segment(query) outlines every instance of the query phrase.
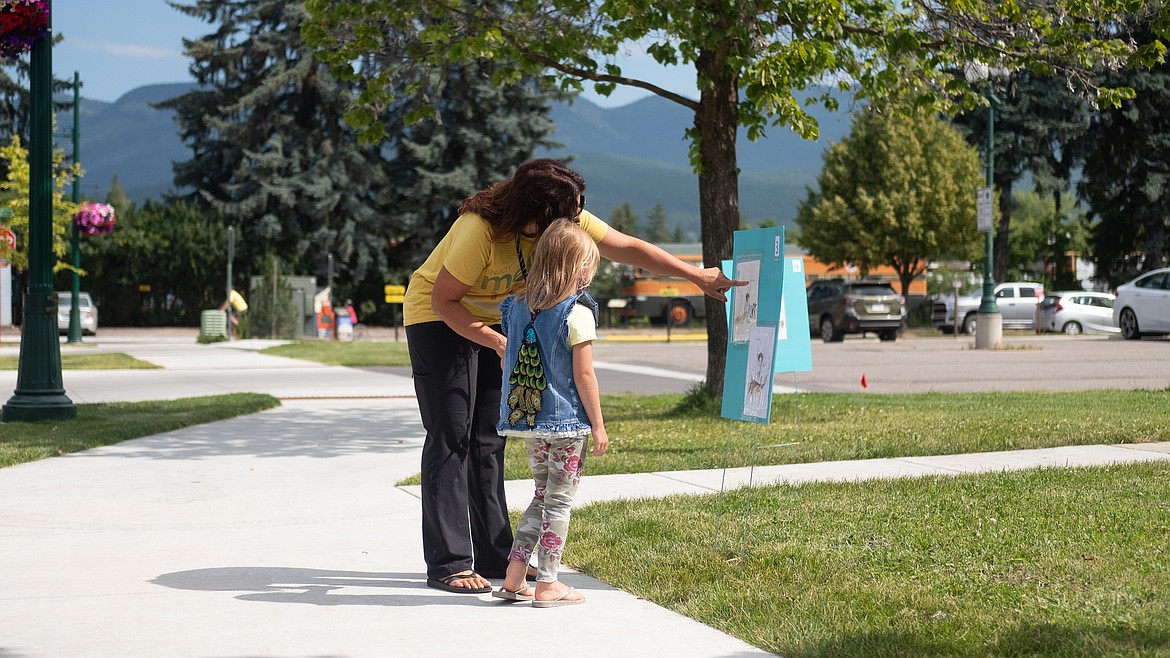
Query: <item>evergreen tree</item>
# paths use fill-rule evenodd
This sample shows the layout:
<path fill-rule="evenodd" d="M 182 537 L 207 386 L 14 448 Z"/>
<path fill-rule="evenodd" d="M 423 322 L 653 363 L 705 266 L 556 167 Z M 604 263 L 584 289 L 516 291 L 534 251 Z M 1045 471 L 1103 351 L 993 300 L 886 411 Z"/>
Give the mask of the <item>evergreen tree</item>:
<path fill-rule="evenodd" d="M 631 204 L 627 202 L 613 209 L 607 219 L 607 221 L 611 227 L 628 235 L 636 235 L 639 233 L 638 224 L 638 217 Z"/>
<path fill-rule="evenodd" d="M 664 207 L 659 203 L 657 203 L 648 210 L 646 217 L 647 222 L 646 231 L 646 240 L 653 243 L 665 243 L 671 241 L 671 234 L 667 226 L 667 217 Z"/>
<path fill-rule="evenodd" d="M 1015 250 L 1010 238 L 1015 232 L 1013 217 L 1018 196 L 1014 191 L 1017 182 L 1030 174 L 1036 192 L 1052 197 L 1057 214 L 1067 214 L 1067 209 L 1062 205 L 1071 186 L 1072 174 L 1079 160 L 1077 141 L 1088 125 L 1090 109 L 1083 97 L 1069 89 L 1066 81 L 1050 76 L 1038 75 L 1023 71 L 1000 83 L 992 80 L 995 95 L 994 118 L 994 181 L 998 204 L 998 218 L 994 239 L 993 277 L 997 281 L 1010 280 Z M 969 143 L 985 151 L 989 109 L 978 108 L 953 118 L 953 123 L 965 130 Z"/>
<path fill-rule="evenodd" d="M 11 143 L 13 137 L 19 137 L 24 144 L 29 143 L 30 102 L 31 98 L 28 84 L 30 59 L 27 56 L 10 60 L 0 59 L 0 143 Z M 52 83 L 53 107 L 54 112 L 72 109 L 72 82 L 54 78 Z M 0 160 L 0 180 L 4 180 L 7 176 L 6 164 Z M 59 35 L 54 40 L 54 44 L 62 40 Z"/>
<path fill-rule="evenodd" d="M 106 203 L 112 207 L 119 213 L 130 210 L 134 207 L 134 203 L 126 194 L 117 174 L 114 174 L 106 198 Z"/>
<path fill-rule="evenodd" d="M 1094 224 L 1090 241 L 1098 277 L 1112 285 L 1120 284 L 1142 272 L 1170 264 L 1170 151 L 1166 145 L 1170 143 L 1170 65 L 1162 64 L 1150 70 L 1122 73 L 1115 78 L 1134 88 L 1138 95 L 1115 110 L 1103 110 L 1089 130 L 1082 145 L 1085 161 L 1078 193 L 1088 204 Z"/>
<path fill-rule="evenodd" d="M 493 81 L 499 66 L 482 60 L 449 67 L 436 90 L 440 97 L 437 120 L 417 122 L 406 127 L 403 117 L 392 114 L 387 124 L 400 126 L 388 142 L 393 159 L 390 164 L 394 190 L 391 212 L 393 235 L 388 277 L 402 283 L 456 220 L 459 203 L 476 192 L 509 177 L 518 165 L 532 158 L 536 146 L 552 147 L 547 138 L 556 128 L 549 116 L 548 97 L 530 81 L 501 85 Z M 372 293 L 381 296 L 381 282 Z"/>
<path fill-rule="evenodd" d="M 8 144 L 15 135 L 27 143 L 29 136 L 29 118 L 28 62 L 23 60 L 13 60 L 0 67 L 0 141 Z"/>
<path fill-rule="evenodd" d="M 174 110 L 182 138 L 192 148 L 192 160 L 175 164 L 175 187 L 195 190 L 188 199 L 212 209 L 237 227 L 238 265 L 242 274 L 255 269 L 267 254 L 277 255 L 323 277 L 329 253 L 334 255 L 336 278 L 355 281 L 385 270 L 391 194 L 386 164 L 378 145 L 360 145 L 343 121 L 351 89 L 335 81 L 301 42 L 300 29 L 307 14 L 298 0 L 201 0 L 195 3 L 173 5 L 182 12 L 215 25 L 215 31 L 184 45 L 193 62 L 189 70 L 201 87 L 159 105 Z"/>
<path fill-rule="evenodd" d="M 202 0 L 192 5 L 176 5 L 179 10 L 217 25 L 215 32 L 186 44 L 200 88 L 161 105 L 175 110 L 183 139 L 192 147 L 193 159 L 176 165 L 175 187 L 197 190 L 190 198 L 217 211 L 240 229 L 238 263 L 246 273 L 270 253 L 325 278 L 329 254 L 333 254 L 335 286 L 359 301 L 381 298 L 384 283 L 405 283 L 407 277 L 453 222 L 459 202 L 474 192 L 508 177 L 553 130 L 545 97 L 530 81 L 498 85 L 493 78 L 497 65 L 472 62 L 448 68 L 434 91 L 439 121 L 407 125 L 405 104 L 387 108 L 382 118 L 387 128 L 380 143 L 363 144 L 344 122 L 353 89 L 334 79 L 301 40 L 300 31 L 306 18 L 303 3 L 295 0 Z"/>

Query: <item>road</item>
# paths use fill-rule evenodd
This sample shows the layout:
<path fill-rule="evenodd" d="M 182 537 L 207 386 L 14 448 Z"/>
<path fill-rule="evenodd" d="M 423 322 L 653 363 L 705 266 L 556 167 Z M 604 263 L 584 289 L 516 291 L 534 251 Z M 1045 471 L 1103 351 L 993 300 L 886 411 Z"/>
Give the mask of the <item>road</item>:
<path fill-rule="evenodd" d="M 844 342 L 831 344 L 812 341 L 812 372 L 776 374 L 777 391 L 903 393 L 1041 390 L 1162 389 L 1170 388 L 1170 339 L 1123 340 L 1114 336 L 1006 336 L 1002 350 L 975 350 L 973 338 L 908 338 L 885 344 L 874 338 L 848 337 Z M 605 392 L 682 392 L 705 376 L 707 346 L 705 342 L 639 343 L 599 341 L 593 345 L 600 386 Z"/>
<path fill-rule="evenodd" d="M 892 343 L 852 336 L 837 344 L 812 341 L 812 372 L 776 374 L 774 391 L 901 393 L 1039 390 L 1170 389 L 1170 339 L 1125 340 L 1105 336 L 1008 335 L 1001 350 L 975 350 L 972 337 L 908 337 Z M 196 345 L 194 330 L 108 330 L 86 340 L 85 350 L 126 352 L 167 368 L 174 394 L 191 394 L 212 383 L 224 392 L 235 390 L 271 391 L 279 396 L 310 397 L 317 395 L 410 395 L 409 368 L 352 368 L 353 375 L 325 383 L 333 372 L 313 363 L 284 360 L 275 368 L 271 359 L 236 359 L 215 366 L 205 363 L 209 347 Z M 642 342 L 604 338 L 594 343 L 595 364 L 603 393 L 683 393 L 705 377 L 707 345 L 704 341 Z M 142 399 L 157 397 L 155 377 L 148 371 L 68 371 L 66 385 L 79 403 L 99 401 L 114 393 L 108 388 L 137 388 Z M 0 353 L 14 355 L 18 346 L 8 338 Z M 0 377 L 0 385 L 15 386 L 16 372 Z M 242 356 L 248 349 L 228 351 Z"/>

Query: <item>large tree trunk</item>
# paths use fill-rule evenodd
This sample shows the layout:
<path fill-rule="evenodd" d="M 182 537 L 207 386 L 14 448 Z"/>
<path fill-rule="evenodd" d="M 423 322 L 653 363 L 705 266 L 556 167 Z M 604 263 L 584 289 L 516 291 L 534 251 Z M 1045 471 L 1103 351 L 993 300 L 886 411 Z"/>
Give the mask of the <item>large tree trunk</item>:
<path fill-rule="evenodd" d="M 695 117 L 695 123 L 700 135 L 701 169 L 698 176 L 704 265 L 718 267 L 724 260 L 732 257 L 734 232 L 739 227 L 738 180 L 736 141 L 738 122 L 738 99 L 737 78 L 725 75 L 711 77 L 716 83 L 701 90 L 700 105 Z M 728 334 L 727 317 L 724 302 L 708 297 L 706 303 L 708 346 L 706 392 L 717 399 L 722 396 Z M 701 71 L 718 71 L 719 53 L 703 52 L 696 63 Z"/>

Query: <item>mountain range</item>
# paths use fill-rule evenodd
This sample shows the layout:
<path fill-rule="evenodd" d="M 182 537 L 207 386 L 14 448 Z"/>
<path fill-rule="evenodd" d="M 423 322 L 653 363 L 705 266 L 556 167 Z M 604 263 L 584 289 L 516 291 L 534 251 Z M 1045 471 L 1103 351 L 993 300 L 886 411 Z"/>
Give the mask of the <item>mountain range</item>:
<path fill-rule="evenodd" d="M 682 227 L 687 240 L 698 239 L 699 209 L 697 178 L 689 164 L 685 129 L 693 123 L 693 115 L 686 108 L 652 95 L 623 107 L 603 108 L 581 98 L 553 105 L 551 115 L 558 128 L 552 138 L 560 146 L 540 154 L 572 158 L 572 165 L 587 179 L 590 210 L 604 217 L 622 203 L 630 203 L 641 218 L 656 203 L 665 208 L 669 228 Z M 82 98 L 79 152 L 85 175 L 81 186 L 85 198 L 104 199 L 115 175 L 130 198 L 139 203 L 172 190 L 172 163 L 190 159 L 190 150 L 180 140 L 172 111 L 154 109 L 151 104 L 180 95 L 194 88 L 189 82 L 138 87 L 112 103 Z M 820 124 L 820 139 L 808 142 L 783 127 L 771 127 L 766 138 L 753 143 L 741 136 L 737 149 L 740 172 L 740 206 L 747 223 L 754 224 L 769 218 L 790 226 L 807 187 L 815 187 L 825 147 L 849 133 L 849 117 L 846 111 L 830 112 L 816 106 L 810 111 Z M 72 126 L 71 112 L 58 115 L 58 126 Z"/>

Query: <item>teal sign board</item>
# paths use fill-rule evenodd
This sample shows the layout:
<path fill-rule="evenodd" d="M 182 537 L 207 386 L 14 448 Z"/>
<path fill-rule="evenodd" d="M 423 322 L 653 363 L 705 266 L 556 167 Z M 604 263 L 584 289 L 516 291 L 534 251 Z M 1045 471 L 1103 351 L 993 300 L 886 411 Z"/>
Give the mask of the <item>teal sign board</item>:
<path fill-rule="evenodd" d="M 783 287 L 774 366 L 774 373 L 803 372 L 812 371 L 810 332 L 808 317 L 806 283 L 803 258 L 789 256 L 784 259 Z M 723 260 L 722 269 L 728 277 L 732 276 L 732 260 Z M 726 305 L 728 318 L 732 318 L 730 297 Z"/>
<path fill-rule="evenodd" d="M 773 293 L 783 290 L 784 270 L 784 227 L 774 227 L 735 232 L 732 265 L 732 278 L 747 282 L 746 286 L 734 287 L 729 295 L 731 304 L 721 416 L 732 419 L 765 424 L 769 422 L 774 364 L 781 311 L 781 296 Z"/>

